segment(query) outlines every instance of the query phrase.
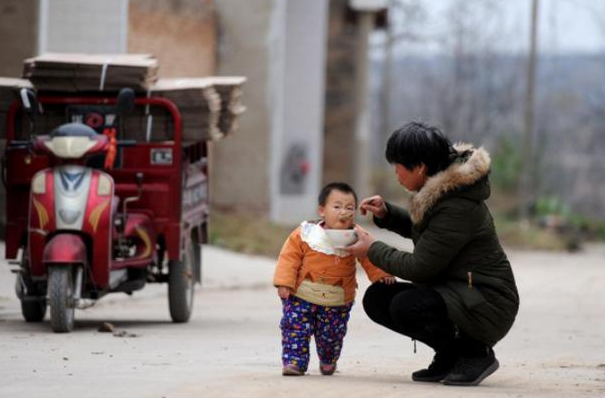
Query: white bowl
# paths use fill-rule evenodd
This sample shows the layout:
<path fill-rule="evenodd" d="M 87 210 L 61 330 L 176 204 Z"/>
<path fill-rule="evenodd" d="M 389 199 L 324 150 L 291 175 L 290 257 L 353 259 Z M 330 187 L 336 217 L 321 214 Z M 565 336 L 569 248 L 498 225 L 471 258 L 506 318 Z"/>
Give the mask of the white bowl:
<path fill-rule="evenodd" d="M 335 248 L 343 248 L 352 244 L 357 241 L 358 237 L 355 231 L 351 229 L 325 229 L 326 234 L 332 242 Z"/>

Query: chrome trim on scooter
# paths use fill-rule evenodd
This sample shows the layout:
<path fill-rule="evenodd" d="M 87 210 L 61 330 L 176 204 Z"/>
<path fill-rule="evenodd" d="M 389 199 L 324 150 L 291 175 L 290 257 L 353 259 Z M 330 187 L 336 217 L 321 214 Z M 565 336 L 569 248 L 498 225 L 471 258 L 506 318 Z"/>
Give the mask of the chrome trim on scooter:
<path fill-rule="evenodd" d="M 75 288 L 74 297 L 73 297 L 76 302 L 81 298 L 81 291 L 82 283 L 83 271 L 82 267 L 77 267 L 76 282 Z"/>
<path fill-rule="evenodd" d="M 110 272 L 110 289 L 114 289 L 123 282 L 127 280 L 128 279 L 127 270 L 125 269 L 121 269 L 117 270 L 114 270 Z"/>
<path fill-rule="evenodd" d="M 76 309 L 86 309 L 91 307 L 95 305 L 97 301 L 98 300 L 88 299 L 83 299 L 79 298 L 81 299 L 77 299 L 74 301 Z"/>
<path fill-rule="evenodd" d="M 37 228 L 30 228 L 27 230 L 31 233 L 35 233 L 39 234 L 43 236 L 45 236 L 49 233 L 47 232 L 49 231 L 41 229 Z"/>

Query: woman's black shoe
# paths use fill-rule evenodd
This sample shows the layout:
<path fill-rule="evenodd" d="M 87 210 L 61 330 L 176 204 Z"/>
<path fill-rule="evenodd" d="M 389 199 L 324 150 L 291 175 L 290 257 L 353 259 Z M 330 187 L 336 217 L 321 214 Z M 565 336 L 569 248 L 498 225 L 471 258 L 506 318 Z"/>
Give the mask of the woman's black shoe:
<path fill-rule="evenodd" d="M 438 382 L 444 379 L 452 370 L 458 357 L 448 354 L 437 352 L 434 357 L 432 363 L 426 368 L 412 373 L 412 378 L 414 381 L 425 382 Z"/>
<path fill-rule="evenodd" d="M 447 385 L 470 386 L 477 386 L 480 382 L 493 373 L 499 368 L 499 364 L 492 349 L 490 348 L 487 356 L 474 358 L 460 357 L 449 374 L 443 379 L 443 384 Z"/>

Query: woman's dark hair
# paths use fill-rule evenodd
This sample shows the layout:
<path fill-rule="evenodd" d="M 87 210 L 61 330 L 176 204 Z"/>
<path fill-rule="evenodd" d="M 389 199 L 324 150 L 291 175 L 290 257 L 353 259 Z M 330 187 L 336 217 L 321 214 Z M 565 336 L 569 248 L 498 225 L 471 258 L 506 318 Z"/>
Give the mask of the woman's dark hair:
<path fill-rule="evenodd" d="M 388 140 L 385 153 L 386 160 L 391 164 L 400 164 L 409 170 L 421 164 L 427 165 L 427 175 L 431 176 L 447 168 L 451 162 L 450 154 L 454 151 L 450 142 L 440 130 L 436 127 L 417 122 L 411 122 L 394 131 Z"/>
<path fill-rule="evenodd" d="M 358 199 L 356 193 L 353 188 L 349 185 L 345 183 L 341 182 L 333 182 L 324 186 L 320 192 L 318 199 L 318 204 L 321 206 L 325 206 L 328 197 L 333 190 L 337 190 L 344 193 L 349 193 L 353 195 L 355 202 L 356 207 Z"/>

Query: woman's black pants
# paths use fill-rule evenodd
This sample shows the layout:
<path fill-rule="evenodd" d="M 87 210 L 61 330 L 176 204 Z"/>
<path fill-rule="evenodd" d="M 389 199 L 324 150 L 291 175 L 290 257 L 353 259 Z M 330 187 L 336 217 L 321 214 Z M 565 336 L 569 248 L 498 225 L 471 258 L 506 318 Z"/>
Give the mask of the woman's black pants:
<path fill-rule="evenodd" d="M 390 285 L 379 283 L 375 283 L 368 288 L 363 299 L 363 306 L 366 313 L 373 321 L 394 331 L 424 343 L 438 352 L 448 355 L 471 357 L 485 355 L 488 346 L 459 332 L 448 316 L 446 304 L 441 295 L 434 290 L 409 283 L 398 282 Z"/>

